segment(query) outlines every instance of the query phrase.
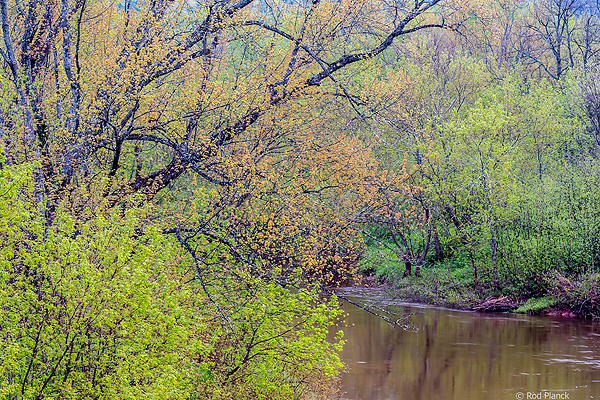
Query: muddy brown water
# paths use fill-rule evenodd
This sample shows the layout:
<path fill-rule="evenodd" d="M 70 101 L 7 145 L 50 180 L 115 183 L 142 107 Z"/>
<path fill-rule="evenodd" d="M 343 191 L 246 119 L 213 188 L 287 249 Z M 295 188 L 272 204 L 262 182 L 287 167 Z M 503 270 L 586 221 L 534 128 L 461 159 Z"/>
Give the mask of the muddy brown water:
<path fill-rule="evenodd" d="M 600 323 L 590 321 L 547 316 L 533 316 L 498 313 L 476 313 L 437 308 L 390 299 L 381 291 L 374 289 L 337 289 L 351 300 L 376 306 L 375 312 L 416 313 L 409 319 L 416 332 L 391 327 L 387 322 L 347 302 L 342 305 L 348 315 L 343 328 L 347 342 L 341 355 L 349 370 L 342 377 L 344 399 L 377 400 L 390 399 L 408 400 L 453 399 L 478 400 L 541 399 L 600 399 Z"/>

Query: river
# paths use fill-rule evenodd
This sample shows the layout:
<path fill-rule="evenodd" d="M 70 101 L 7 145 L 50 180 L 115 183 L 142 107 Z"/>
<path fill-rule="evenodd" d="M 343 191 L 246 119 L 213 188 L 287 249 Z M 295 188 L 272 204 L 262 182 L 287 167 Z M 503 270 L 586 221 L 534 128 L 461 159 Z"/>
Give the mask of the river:
<path fill-rule="evenodd" d="M 348 314 L 343 328 L 347 342 L 341 355 L 349 370 L 342 375 L 343 399 L 378 400 L 388 399 L 401 400 L 463 399 L 470 400 L 549 399 L 600 399 L 600 323 L 559 317 L 519 315 L 500 313 L 479 313 L 458 311 L 393 300 L 377 289 L 339 289 L 335 291 L 354 301 L 375 305 L 374 311 L 382 314 L 388 311 L 394 314 L 415 313 L 410 319 L 414 332 L 392 327 L 386 321 L 347 302 L 342 307 Z"/>

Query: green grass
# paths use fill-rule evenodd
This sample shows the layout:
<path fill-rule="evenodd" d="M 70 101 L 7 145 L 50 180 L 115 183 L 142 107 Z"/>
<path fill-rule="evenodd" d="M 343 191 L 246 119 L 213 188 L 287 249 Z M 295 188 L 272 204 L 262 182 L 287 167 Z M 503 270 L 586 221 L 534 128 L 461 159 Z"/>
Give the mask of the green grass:
<path fill-rule="evenodd" d="M 429 304 L 462 309 L 467 309 L 472 307 L 481 300 L 475 291 L 475 287 L 469 268 L 455 268 L 454 270 L 438 266 L 422 269 L 421 277 L 402 277 L 394 282 L 394 291 L 396 296 Z"/>
<path fill-rule="evenodd" d="M 558 303 L 558 300 L 550 297 L 542 297 L 538 298 L 531 298 L 526 302 L 518 308 L 512 312 L 518 313 L 537 314 L 550 307 Z"/>
<path fill-rule="evenodd" d="M 476 291 L 470 267 L 460 260 L 448 260 L 434 264 L 425 263 L 422 268 L 420 277 L 412 276 L 404 277 L 405 268 L 404 263 L 399 261 L 394 252 L 381 245 L 377 246 L 372 244 L 364 254 L 360 264 L 361 270 L 366 274 L 373 274 L 379 279 L 389 282 L 393 286 L 392 296 L 400 298 L 435 305 L 463 309 L 471 308 L 481 300 Z"/>
<path fill-rule="evenodd" d="M 392 281 L 400 274 L 401 275 L 404 269 L 404 263 L 400 262 L 398 258 L 394 252 L 384 246 L 378 245 L 370 245 L 367 249 L 360 261 L 360 270 L 367 274 L 373 274 L 381 280 Z"/>

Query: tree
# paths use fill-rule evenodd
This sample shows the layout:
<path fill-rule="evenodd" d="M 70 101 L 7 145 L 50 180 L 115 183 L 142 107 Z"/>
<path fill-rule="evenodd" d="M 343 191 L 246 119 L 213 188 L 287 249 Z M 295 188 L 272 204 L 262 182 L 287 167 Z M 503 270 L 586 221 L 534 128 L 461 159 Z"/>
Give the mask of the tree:
<path fill-rule="evenodd" d="M 13 298 L 17 321 L 1 328 L 17 345 L 22 361 L 15 376 L 8 365 L 1 373 L 10 377 L 8 394 L 30 390 L 31 396 L 53 395 L 67 389 L 78 395 L 93 396 L 106 387 L 95 382 L 96 370 L 105 380 L 120 379 L 115 396 L 157 389 L 173 373 L 209 397 L 248 396 L 262 389 L 270 398 L 298 396 L 314 384 L 324 398 L 339 366 L 332 344 L 322 345 L 327 326 L 338 316 L 335 306 L 321 306 L 310 284 L 329 282 L 353 268 L 360 239 L 350 227 L 374 197 L 372 189 L 379 167 L 362 141 L 324 128 L 318 117 L 343 103 L 360 116 L 368 109 L 350 90 L 354 73 L 370 65 L 399 38 L 427 28 L 457 28 L 463 15 L 440 0 L 389 3 L 376 1 L 269 2 L 254 0 L 114 2 L 66 1 L 59 3 L 32 0 L 26 3 L 0 0 L 2 22 L 0 135 L 3 168 L 10 175 L 14 169 L 30 168 L 32 186 L 12 188 L 13 176 L 4 181 L 12 196 L 5 209 L 28 209 L 2 248 L 9 252 L 22 244 L 29 249 L 3 263 L 3 299 Z M 29 338 L 45 335 L 51 325 L 45 344 L 52 366 L 49 370 L 37 362 L 38 346 Z M 151 337 L 135 335 L 139 316 L 142 326 L 168 320 L 174 323 Z M 82 306 L 86 323 L 73 334 L 63 316 Z M 89 293 L 77 286 L 78 279 L 92 282 L 96 273 L 101 278 Z M 173 322 L 161 299 L 181 310 L 182 318 Z M 125 313 L 140 297 L 140 315 Z M 181 331 L 179 348 L 168 334 Z M 161 298 L 147 300 L 146 288 Z M 129 359 L 128 344 L 139 350 Z M 109 305 L 96 311 L 94 301 Z M 108 320 L 93 319 L 106 311 Z M 327 359 L 322 368 L 312 361 Z M 22 293 L 14 282 L 25 282 Z M 170 380 L 174 391 L 179 380 Z M 140 218 L 130 215 L 142 209 Z"/>
<path fill-rule="evenodd" d="M 435 226 L 434 205 L 429 203 L 428 199 L 421 193 L 422 189 L 405 183 L 403 184 L 396 182 L 396 184 L 379 188 L 380 195 L 384 198 L 380 202 L 361 218 L 361 222 L 368 224 L 364 232 L 379 245 L 389 250 L 395 255 L 396 259 L 387 261 L 403 263 L 405 267 L 404 276 L 410 276 L 412 272 L 412 266 L 415 265 L 415 276 L 420 277 L 422 266 L 429 252 L 435 233 Z M 368 225 L 378 226 L 378 235 L 369 234 Z M 384 233 L 379 232 L 383 229 Z M 382 240 L 376 236 L 380 236 Z"/>
<path fill-rule="evenodd" d="M 40 163 L 36 176 L 39 198 L 62 199 L 75 182 L 83 182 L 88 174 L 100 171 L 108 177 L 105 195 L 111 205 L 119 203 L 127 194 L 140 193 L 150 198 L 188 171 L 192 171 L 213 184 L 227 185 L 230 178 L 220 176 L 213 159 L 243 134 L 256 129 L 257 122 L 275 118 L 279 112 L 305 99 L 305 107 L 316 96 L 331 91 L 343 93 L 344 72 L 354 65 L 379 55 L 399 37 L 426 28 L 455 26 L 443 7 L 430 14 L 441 0 L 418 1 L 411 7 L 377 2 L 332 2 L 278 3 L 271 5 L 253 0 L 201 2 L 191 6 L 184 2 L 113 3 L 65 2 L 56 5 L 34 0 L 24 6 L 2 0 L 4 80 L 10 88 L 4 94 L 5 101 L 14 105 L 13 110 L 2 115 L 2 131 L 23 134 L 6 149 L 15 163 L 29 158 Z M 169 161 L 144 164 L 142 154 L 157 145 Z M 126 181 L 126 166 L 136 178 Z"/>
<path fill-rule="evenodd" d="M 253 234 L 256 223 L 283 227 L 290 222 L 290 215 L 305 215 L 317 201 L 323 201 L 319 212 L 326 222 L 340 220 L 324 204 L 340 210 L 330 199 L 344 199 L 344 189 L 368 179 L 369 171 L 360 179 L 343 171 L 358 165 L 356 161 L 347 163 L 329 150 L 339 151 L 345 139 L 335 136 L 316 137 L 312 116 L 327 112 L 330 103 L 345 101 L 361 116 L 369 108 L 348 90 L 357 66 L 370 64 L 399 38 L 427 28 L 457 28 L 462 21 L 462 13 L 438 0 L 388 4 L 377 1 L 310 2 L 269 4 L 253 0 L 201 2 L 191 6 L 184 2 L 160 2 L 113 4 L 80 2 L 55 5 L 34 1 L 25 9 L 2 0 L 5 66 L 3 95 L 12 106 L 1 115 L 2 131 L 12 139 L 4 149 L 11 164 L 33 159 L 37 166 L 35 174 L 37 201 L 45 205 L 46 224 L 51 224 L 58 204 L 69 201 L 74 213 L 99 204 L 127 207 L 126 199 L 134 194 L 137 202 L 148 202 L 164 189 L 175 187 L 180 194 L 159 196 L 163 204 L 183 201 L 165 232 L 203 232 L 203 238 L 233 251 L 245 224 L 254 243 L 248 247 L 265 249 Z M 211 194 L 205 220 L 216 224 L 215 229 L 186 215 L 199 192 Z M 298 230 L 275 231 L 296 245 Z M 340 248 L 327 250 L 312 246 L 320 255 L 350 253 Z M 330 230 L 339 243 L 343 223 L 335 223 L 340 229 Z M 256 212 L 259 203 L 267 216 L 261 223 Z M 184 237 L 179 241 L 189 251 Z"/>
<path fill-rule="evenodd" d="M 527 31 L 524 35 L 519 50 L 525 62 L 535 64 L 549 76 L 557 80 L 561 78 L 567 70 L 579 65 L 587 66 L 600 49 L 597 37 L 598 27 L 597 7 L 594 3 L 583 0 L 541 0 L 534 4 L 530 22 L 527 26 Z"/>

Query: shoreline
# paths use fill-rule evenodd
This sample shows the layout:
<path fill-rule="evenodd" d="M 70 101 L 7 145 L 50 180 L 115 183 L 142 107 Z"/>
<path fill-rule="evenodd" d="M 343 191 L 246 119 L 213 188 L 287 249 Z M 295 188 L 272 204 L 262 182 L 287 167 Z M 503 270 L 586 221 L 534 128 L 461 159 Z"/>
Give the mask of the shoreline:
<path fill-rule="evenodd" d="M 374 274 L 363 278 L 359 284 L 355 284 L 347 282 L 327 288 L 335 292 L 336 289 L 349 289 L 376 290 L 383 291 L 390 299 L 398 300 L 430 306 L 440 307 L 452 310 L 486 313 L 503 313 L 544 316 L 561 317 L 571 319 L 582 319 L 595 320 L 564 304 L 554 303 L 546 307 L 521 310 L 527 303 L 534 302 L 540 299 L 533 297 L 519 300 L 510 298 L 506 296 L 488 297 L 484 299 L 480 299 L 474 304 L 470 306 L 459 306 L 455 304 L 444 303 L 443 301 L 424 301 L 424 299 L 417 296 L 398 296 L 398 289 L 393 282 L 385 281 L 380 281 Z M 442 300 L 441 296 L 435 300 Z"/>

